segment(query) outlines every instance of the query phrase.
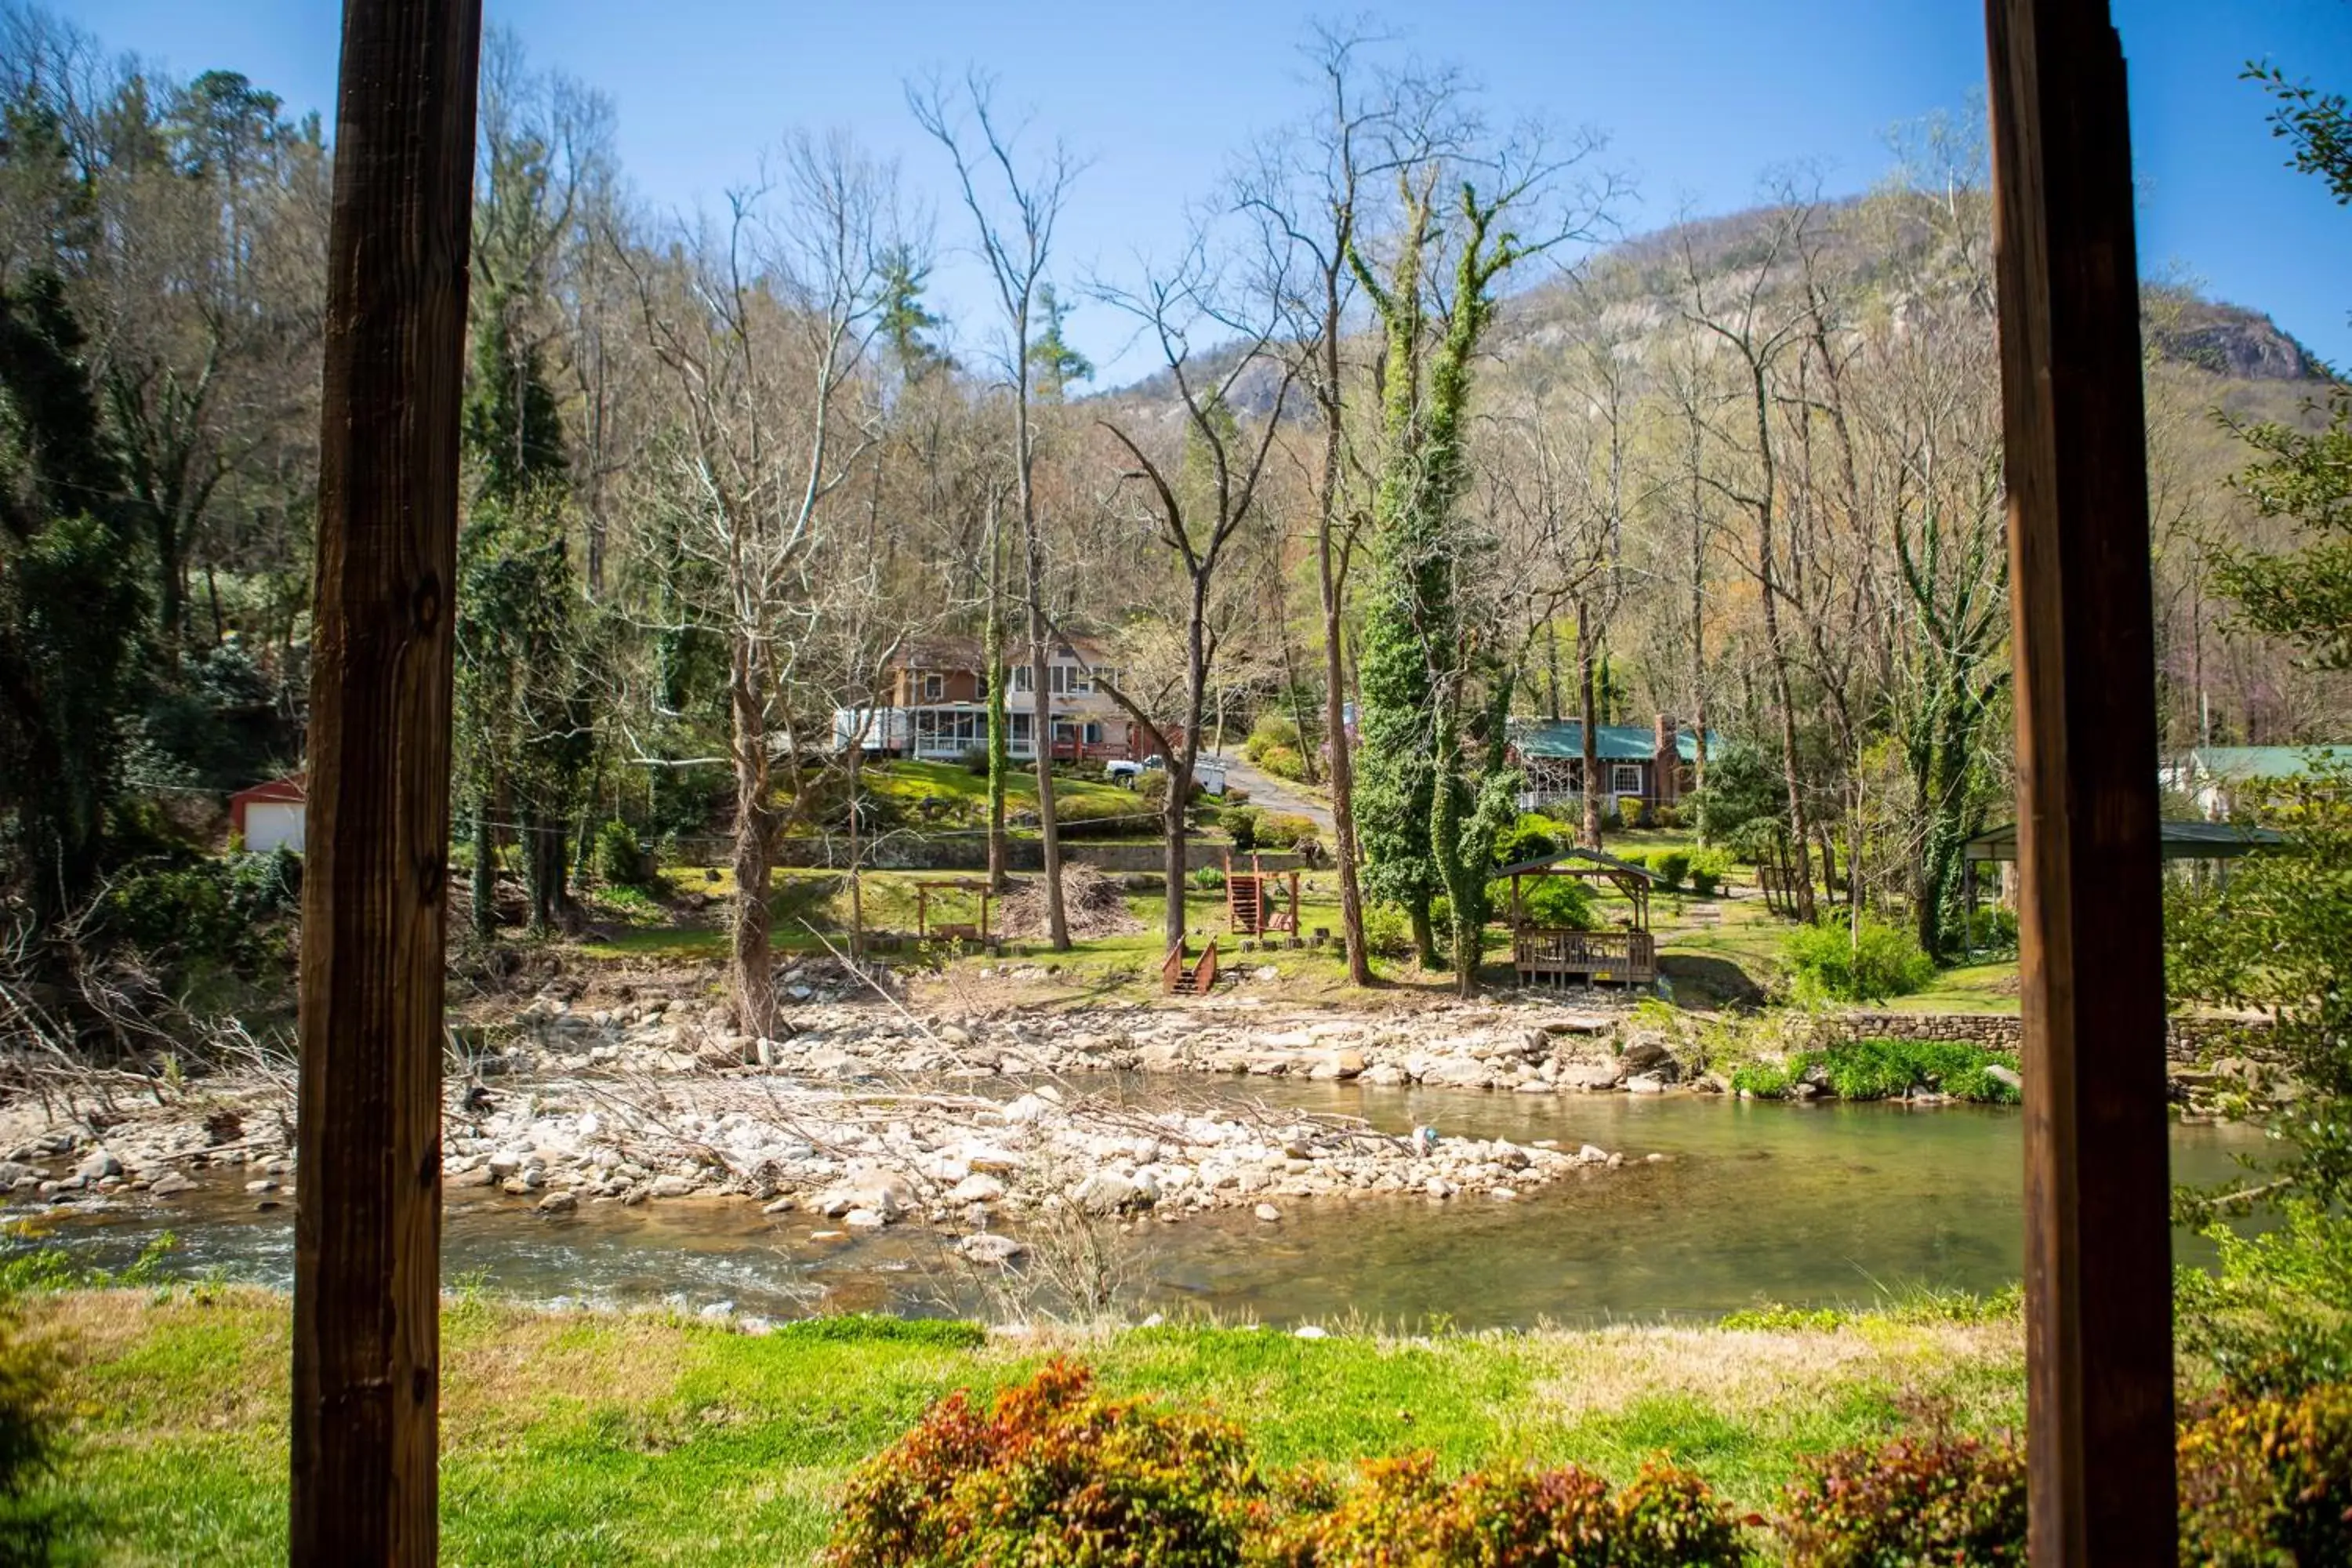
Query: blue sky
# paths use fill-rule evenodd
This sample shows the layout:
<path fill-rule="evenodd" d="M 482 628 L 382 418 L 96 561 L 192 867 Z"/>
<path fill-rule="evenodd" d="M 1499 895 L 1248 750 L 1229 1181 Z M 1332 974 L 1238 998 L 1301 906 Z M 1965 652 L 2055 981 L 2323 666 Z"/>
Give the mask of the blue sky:
<path fill-rule="evenodd" d="M 688 209 L 751 175 L 760 152 L 791 126 L 847 127 L 876 150 L 898 156 L 914 195 L 934 208 L 943 254 L 964 237 L 940 157 L 908 121 L 901 84 L 911 72 L 976 64 L 999 75 L 1003 102 L 1029 110 L 1034 134 L 1061 136 L 1091 160 L 1066 216 L 1058 272 L 1067 287 L 1177 242 L 1184 200 L 1210 195 L 1233 152 L 1307 104 L 1296 48 L 1310 19 L 1334 11 L 1289 0 L 1202 0 L 1148 6 L 1108 0 L 868 0 L 854 5 L 793 0 L 486 0 L 488 20 L 519 32 L 534 59 L 603 89 L 616 101 L 623 163 L 645 199 L 662 208 Z M 1610 133 L 1609 163 L 1634 177 L 1639 195 L 1620 215 L 1630 232 L 1661 226 L 1684 208 L 1717 213 L 1751 204 L 1766 170 L 1799 161 L 1820 165 L 1832 191 L 1865 187 L 1886 168 L 1885 132 L 1895 123 L 1968 105 L 1983 86 L 1982 5 L 1958 0 L 1450 0 L 1379 13 L 1421 54 L 1465 67 L 1498 112 L 1533 111 Z M 2131 63 L 2144 267 L 2183 273 L 2217 297 L 2257 308 L 2338 365 L 2352 361 L 2352 211 L 2334 205 L 2316 181 L 2284 169 L 2257 91 L 2236 79 L 2244 60 L 2267 58 L 2335 89 L 2352 89 L 2352 0 L 2112 0 Z M 331 0 L 64 0 L 61 10 L 117 49 L 133 50 L 181 74 L 237 68 L 301 109 L 331 110 L 341 10 Z M 1102 361 L 1115 360 L 1125 333 L 1109 311 L 1085 308 L 1072 322 L 1078 345 Z M 934 292 L 951 311 L 980 301 L 967 268 L 945 253 Z"/>

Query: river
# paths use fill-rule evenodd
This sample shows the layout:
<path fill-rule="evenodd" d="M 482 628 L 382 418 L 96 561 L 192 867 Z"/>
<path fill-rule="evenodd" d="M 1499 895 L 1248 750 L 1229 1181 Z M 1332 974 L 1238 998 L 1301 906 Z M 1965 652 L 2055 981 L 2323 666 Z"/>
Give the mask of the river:
<path fill-rule="evenodd" d="M 1319 1203 L 1281 1198 L 1282 1222 L 1258 1221 L 1246 1210 L 1137 1226 L 1119 1239 L 1138 1312 L 1192 1309 L 1280 1324 L 1359 1320 L 1406 1327 L 1441 1319 L 1463 1328 L 1713 1317 L 1748 1306 L 1865 1304 L 1885 1291 L 1916 1286 L 1994 1290 L 2021 1276 L 2022 1117 L 2012 1110 L 1741 1102 L 1714 1097 L 1526 1096 L 1251 1079 L 1183 1085 L 1191 1098 L 1234 1095 L 1365 1118 L 1382 1129 L 1593 1144 L 1626 1152 L 1625 1169 L 1591 1171 L 1516 1200 L 1396 1197 Z M 444 1223 L 444 1279 L 530 1300 L 715 1307 L 777 1318 L 857 1309 L 921 1313 L 995 1310 L 935 1237 L 910 1226 L 819 1242 L 825 1222 L 790 1213 L 770 1221 L 751 1203 L 670 1202 L 543 1218 L 520 1201 L 478 1190 L 454 1194 Z M 44 1240 L 94 1266 L 121 1267 L 165 1229 L 177 1238 L 166 1272 L 288 1285 L 291 1272 L 291 1209 L 259 1212 L 234 1184 L 43 1225 Z M 2263 1141 L 2251 1128 L 2196 1126 L 2171 1131 L 2174 1180 L 2215 1182 Z M 1160 1078 L 1116 1090 L 1165 1101 L 1171 1081 Z M 2208 1244 L 2183 1236 L 2176 1256 L 2202 1262 Z"/>

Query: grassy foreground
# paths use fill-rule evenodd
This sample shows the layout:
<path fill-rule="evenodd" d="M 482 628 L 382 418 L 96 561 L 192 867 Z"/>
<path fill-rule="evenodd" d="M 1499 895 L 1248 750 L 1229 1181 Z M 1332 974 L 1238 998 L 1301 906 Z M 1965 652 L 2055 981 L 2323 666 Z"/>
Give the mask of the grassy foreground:
<path fill-rule="evenodd" d="M 806 1563 L 823 1544 L 844 1477 L 955 1387 L 997 1388 L 1063 1349 L 1095 1364 L 1108 1391 L 1212 1404 L 1249 1428 L 1264 1458 L 1281 1464 L 1433 1449 L 1448 1471 L 1502 1460 L 1579 1461 L 1622 1482 L 1648 1455 L 1665 1453 L 1706 1476 L 1736 1507 L 1770 1510 L 1797 1458 L 1893 1432 L 1915 1397 L 1945 1402 L 1962 1428 L 2015 1426 L 2022 1415 L 2022 1335 L 2014 1319 L 1970 1323 L 1874 1316 L 1754 1330 L 1640 1328 L 1429 1338 L 1336 1336 L 1320 1342 L 1244 1329 L 1176 1327 L 1009 1340 L 961 1324 L 821 1319 L 756 1337 L 659 1315 L 554 1314 L 467 1299 L 445 1312 L 442 1452 L 443 1562 L 509 1564 Z M 73 1560 L 113 1563 L 268 1563 L 284 1560 L 289 1301 L 257 1289 L 74 1291 L 32 1300 L 33 1319 L 66 1346 L 71 1453 L 58 1481 L 89 1513 Z"/>

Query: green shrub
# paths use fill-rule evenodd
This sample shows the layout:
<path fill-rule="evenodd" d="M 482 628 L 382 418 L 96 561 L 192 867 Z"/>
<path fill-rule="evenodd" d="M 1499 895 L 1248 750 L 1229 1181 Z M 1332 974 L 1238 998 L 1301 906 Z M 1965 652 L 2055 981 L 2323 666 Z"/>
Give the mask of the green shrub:
<path fill-rule="evenodd" d="M 1786 937 L 1785 952 L 1801 1000 L 1876 1001 L 1916 992 L 1933 982 L 1936 966 L 1908 932 L 1865 916 L 1857 933 L 1842 922 L 1797 927 Z"/>
<path fill-rule="evenodd" d="M 1261 813 L 1256 837 L 1263 847 L 1293 848 L 1303 841 L 1318 837 L 1319 831 L 1312 818 L 1297 814 Z"/>
<path fill-rule="evenodd" d="M 1287 751 L 1295 756 L 1303 754 L 1305 747 L 1298 727 L 1292 719 L 1275 713 L 1259 716 L 1241 749 L 1250 762 L 1271 772 L 1265 760 L 1268 752 L 1276 749 Z"/>
<path fill-rule="evenodd" d="M 1987 1440 L 1937 1432 L 1897 1439 L 1880 1447 L 1851 1449 L 1812 1461 L 1788 1491 L 1786 1511 L 1778 1523 L 1791 1568 L 1900 1568 L 1911 1564 L 1963 1563 L 1977 1568 L 2025 1563 L 2026 1472 L 2021 1447 L 2005 1436 Z"/>
<path fill-rule="evenodd" d="M 1689 851 L 1679 849 L 1665 849 L 1655 852 L 1649 861 L 1650 868 L 1669 886 L 1679 886 L 1684 884 L 1690 871 L 1693 858 Z"/>
<path fill-rule="evenodd" d="M 1403 958 L 1412 953 L 1412 942 L 1409 920 L 1404 910 L 1392 904 L 1375 902 L 1365 905 L 1363 911 L 1364 940 L 1368 952 L 1390 958 Z"/>
<path fill-rule="evenodd" d="M 1290 1513 L 1270 1531 L 1271 1544 L 1252 1554 L 1261 1563 L 1300 1568 L 1570 1568 L 1586 1563 L 1620 1568 L 1734 1568 L 1748 1561 L 1738 1522 L 1698 1477 L 1654 1462 L 1613 1498 L 1605 1480 L 1574 1465 L 1544 1471 L 1507 1469 L 1472 1472 L 1449 1485 L 1437 1479 L 1433 1456 L 1422 1454 L 1360 1464 L 1357 1481 L 1323 1505 L 1315 1482 L 1296 1483 Z"/>
<path fill-rule="evenodd" d="M 1731 864 L 1730 856 L 1721 849 L 1706 848 L 1693 852 L 1689 858 L 1687 875 L 1693 890 L 1703 896 L 1715 896 L 1727 877 Z"/>
<path fill-rule="evenodd" d="M 1220 867 L 1205 865 L 1195 869 L 1189 879 L 1195 888 L 1204 892 L 1219 892 L 1224 889 L 1226 880 L 1223 871 Z"/>
<path fill-rule="evenodd" d="M 1207 1416 L 1138 1400 L 1114 1401 L 1097 1394 L 1087 1369 L 1056 1358 L 1026 1384 L 1002 1391 L 983 1411 L 962 1391 L 934 1405 L 915 1428 L 853 1473 L 824 1561 L 832 1568 L 950 1568 L 988 1564 L 1150 1564 L 1176 1568 L 1222 1568 L 1241 1562 L 1245 1518 L 1268 1490 L 1252 1465 L 1240 1430 Z"/>
<path fill-rule="evenodd" d="M 2316 1386 L 2298 1395 L 2223 1403 L 2194 1420 L 2181 1432 L 2178 1447 L 2183 1561 L 2220 1568 L 2294 1568 L 2297 1565 L 2352 1563 L 2352 1385 L 2337 1384 Z"/>
<path fill-rule="evenodd" d="M 1275 777 L 1294 782 L 1302 781 L 1307 776 L 1303 753 L 1290 746 L 1272 745 L 1262 749 L 1254 760 L 1262 770 Z"/>
<path fill-rule="evenodd" d="M 1229 805 L 1223 812 L 1223 824 L 1235 849 L 1246 852 L 1257 848 L 1264 814 L 1260 807 Z"/>
<path fill-rule="evenodd" d="M 1155 810 L 1164 807 L 1168 793 L 1171 787 L 1170 775 L 1163 770 L 1147 770 L 1137 775 L 1132 787 L 1139 802 L 1144 807 Z"/>
<path fill-rule="evenodd" d="M 1949 1042 L 1868 1039 L 1833 1044 L 1825 1049 L 1794 1052 L 1780 1062 L 1751 1061 L 1734 1068 L 1728 1079 L 1734 1090 L 1762 1099 L 1786 1099 L 1792 1086 L 1819 1067 L 1831 1092 L 1842 1099 L 1859 1101 L 1899 1098 L 1916 1089 L 1932 1091 L 1979 1103 L 2015 1103 L 2019 1091 L 1990 1070 L 2005 1063 L 2005 1058 L 1966 1042 Z"/>
<path fill-rule="evenodd" d="M 54 1344 L 28 1331 L 15 1300 L 0 1295 L 0 1568 L 34 1568 L 51 1560 L 51 1551 L 66 1520 L 60 1506 L 36 1494 L 56 1459 L 62 1414 L 58 1399 L 59 1367 Z"/>
<path fill-rule="evenodd" d="M 984 742 L 965 747 L 960 756 L 960 763 L 968 773 L 976 776 L 986 776 L 990 770 L 990 749 Z"/>
<path fill-rule="evenodd" d="M 1496 866 L 1511 865 L 1554 856 L 1570 842 L 1570 837 L 1561 832 L 1561 825 L 1544 816 L 1528 812 L 1518 816 L 1515 824 L 1497 834 L 1494 857 Z"/>
<path fill-rule="evenodd" d="M 608 886 L 618 888 L 644 888 L 653 880 L 653 865 L 633 828 L 619 820 L 609 820 L 599 828 L 593 841 L 592 862 L 596 878 Z"/>
<path fill-rule="evenodd" d="M 272 950 L 275 922 L 299 913 L 302 859 L 286 848 L 274 851 L 155 864 L 134 869 L 114 883 L 100 904 L 100 924 L 107 935 L 148 952 L 171 954 L 183 963 L 222 963 L 241 971 L 256 968 Z"/>
<path fill-rule="evenodd" d="M 1528 921 L 1536 925 L 1579 931 L 1595 929 L 1597 894 L 1582 880 L 1559 877 L 1543 877 L 1521 880 L 1520 895 Z M 1499 879 L 1488 885 L 1488 902 L 1497 913 L 1508 912 L 1510 889 L 1509 879 Z"/>
<path fill-rule="evenodd" d="M 2305 1199 L 2284 1205 L 2282 1225 L 2256 1236 L 2242 1235 L 2229 1226 L 2217 1224 L 2204 1233 L 2219 1250 L 2214 1272 L 2184 1266 L 2179 1272 L 2175 1296 L 2180 1342 L 2214 1368 L 2231 1392 L 2245 1397 L 2294 1396 L 2322 1383 L 2352 1384 L 2352 1216 L 2329 1213 Z"/>

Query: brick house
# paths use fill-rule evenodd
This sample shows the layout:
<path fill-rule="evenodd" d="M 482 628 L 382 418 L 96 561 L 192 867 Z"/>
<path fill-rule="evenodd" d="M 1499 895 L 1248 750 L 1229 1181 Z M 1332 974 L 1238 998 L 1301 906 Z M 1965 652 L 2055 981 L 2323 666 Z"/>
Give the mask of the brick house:
<path fill-rule="evenodd" d="M 1600 787 L 1610 799 L 1638 798 L 1645 810 L 1676 803 L 1694 787 L 1698 748 L 1696 731 L 1678 725 L 1671 715 L 1660 714 L 1652 727 L 1601 725 L 1595 735 Z M 1526 775 L 1527 784 L 1519 798 L 1522 810 L 1580 804 L 1584 791 L 1581 721 L 1512 719 L 1507 758 Z M 1721 736 L 1709 732 L 1710 754 L 1722 749 Z"/>
<path fill-rule="evenodd" d="M 987 741 L 987 679 L 982 647 L 975 639 L 944 638 L 910 646 L 888 672 L 885 702 L 872 709 L 836 709 L 834 733 L 837 748 L 860 742 L 870 754 L 951 761 Z M 1053 753 L 1057 760 L 1106 761 L 1134 756 L 1150 747 L 1139 728 L 1095 684 L 1090 671 L 1107 668 L 1101 646 L 1078 638 L 1075 644 L 1056 643 L 1050 651 L 1047 669 Z M 1010 755 L 1022 761 L 1034 758 L 1034 668 L 1025 658 L 1010 668 L 1007 690 Z"/>

